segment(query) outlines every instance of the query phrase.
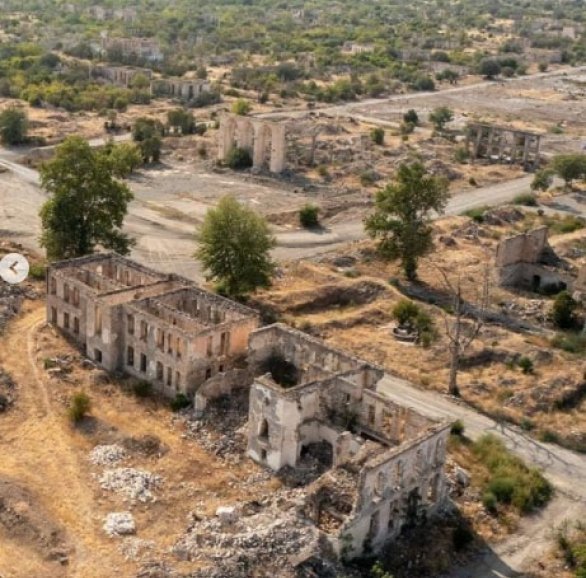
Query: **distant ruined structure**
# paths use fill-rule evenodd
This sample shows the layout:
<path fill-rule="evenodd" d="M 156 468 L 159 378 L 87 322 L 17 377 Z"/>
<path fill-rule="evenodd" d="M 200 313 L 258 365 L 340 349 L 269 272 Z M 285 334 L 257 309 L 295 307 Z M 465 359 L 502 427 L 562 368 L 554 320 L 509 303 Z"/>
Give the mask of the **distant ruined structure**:
<path fill-rule="evenodd" d="M 520 164 L 527 170 L 533 170 L 539 166 L 540 158 L 540 145 L 541 135 L 535 133 L 493 125 L 477 123 L 469 123 L 466 138 L 466 146 L 471 159 L 484 159 L 495 162 L 513 164 Z"/>
<path fill-rule="evenodd" d="M 228 115 L 221 119 L 220 128 L 218 132 L 218 160 L 224 161 L 235 146 L 251 150 L 253 161 L 253 168 L 259 170 L 267 169 L 273 173 L 281 173 L 286 167 L 286 136 L 287 124 L 279 122 L 272 122 L 254 118 L 234 115 Z"/>

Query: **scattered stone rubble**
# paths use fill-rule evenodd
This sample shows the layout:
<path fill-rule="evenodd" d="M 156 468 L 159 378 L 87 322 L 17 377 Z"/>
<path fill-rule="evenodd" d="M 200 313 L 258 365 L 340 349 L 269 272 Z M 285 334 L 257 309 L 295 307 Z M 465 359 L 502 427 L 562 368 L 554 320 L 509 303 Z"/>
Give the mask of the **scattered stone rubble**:
<path fill-rule="evenodd" d="M 108 536 L 112 537 L 135 534 L 136 529 L 135 520 L 130 512 L 122 512 L 120 513 L 109 513 L 106 518 L 103 528 Z"/>
<path fill-rule="evenodd" d="M 19 313 L 25 298 L 33 300 L 39 297 L 38 293 L 31 287 L 20 285 L 11 285 L 2 283 L 0 286 L 0 332 L 3 330 L 8 321 Z"/>
<path fill-rule="evenodd" d="M 99 479 L 100 484 L 103 489 L 117 492 L 125 494 L 133 503 L 137 501 L 143 502 L 156 501 L 153 491 L 162 483 L 162 478 L 152 473 L 131 468 L 117 468 L 106 470 Z"/>
<path fill-rule="evenodd" d="M 125 450 L 121 446 L 115 445 L 99 445 L 92 450 L 89 456 L 90 463 L 100 466 L 112 466 L 123 460 L 127 457 Z"/>
<path fill-rule="evenodd" d="M 142 556 L 155 547 L 155 542 L 150 540 L 146 540 L 135 537 L 127 537 L 122 542 L 119 548 L 120 552 L 126 560 L 132 561 L 136 561 L 140 560 Z"/>

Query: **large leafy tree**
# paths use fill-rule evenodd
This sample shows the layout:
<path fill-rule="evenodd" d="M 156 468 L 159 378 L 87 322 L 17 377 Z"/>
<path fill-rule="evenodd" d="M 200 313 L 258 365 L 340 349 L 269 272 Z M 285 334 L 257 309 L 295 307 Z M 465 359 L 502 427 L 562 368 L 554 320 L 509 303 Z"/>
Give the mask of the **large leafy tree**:
<path fill-rule="evenodd" d="M 215 279 L 226 294 L 235 297 L 243 296 L 259 288 L 269 286 L 275 265 L 269 254 L 275 243 L 266 220 L 252 209 L 242 206 L 234 196 L 226 196 L 221 199 L 216 207 L 208 210 L 201 226 L 195 235 L 199 246 L 195 255 L 203 264 L 210 279 Z"/>
<path fill-rule="evenodd" d="M 551 167 L 558 176 L 564 180 L 566 186 L 570 187 L 575 179 L 586 178 L 586 155 L 579 153 L 573 153 L 571 154 L 563 154 L 554 156 L 551 163 Z"/>
<path fill-rule="evenodd" d="M 0 113 L 0 136 L 3 143 L 10 145 L 19 144 L 25 142 L 28 128 L 28 118 L 26 112 L 19 108 L 13 106 L 6 109 Z"/>
<path fill-rule="evenodd" d="M 408 279 L 412 280 L 416 278 L 418 259 L 431 251 L 433 247 L 431 219 L 431 212 L 443 213 L 449 197 L 447 180 L 443 177 L 431 175 L 420 162 L 404 163 L 399 167 L 396 180 L 377 194 L 374 212 L 365 221 L 366 232 L 373 238 L 379 239 L 378 251 L 384 260 L 399 260 Z"/>
<path fill-rule="evenodd" d="M 40 214 L 42 223 L 41 245 L 46 249 L 48 258 L 52 260 L 66 259 L 91 254 L 98 245 L 106 249 L 128 254 L 133 242 L 121 229 L 128 206 L 133 197 L 127 186 L 114 179 L 112 161 L 105 152 L 93 150 L 82 137 L 70 137 L 57 147 L 55 155 L 51 160 L 41 165 L 41 186 L 52 196 L 41 208 Z"/>

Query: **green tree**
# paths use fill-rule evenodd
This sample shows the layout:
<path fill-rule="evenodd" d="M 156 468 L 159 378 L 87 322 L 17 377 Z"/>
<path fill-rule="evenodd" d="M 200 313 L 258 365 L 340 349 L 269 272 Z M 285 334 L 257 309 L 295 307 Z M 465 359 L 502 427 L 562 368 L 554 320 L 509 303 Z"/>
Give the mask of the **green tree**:
<path fill-rule="evenodd" d="M 248 168 L 253 166 L 253 159 L 251 153 L 249 149 L 236 146 L 231 148 L 226 157 L 225 162 L 227 166 L 234 170 L 239 170 Z"/>
<path fill-rule="evenodd" d="M 491 79 L 500 74 L 501 70 L 501 65 L 496 59 L 492 58 L 486 58 L 481 61 L 479 67 L 479 73 L 489 79 Z"/>
<path fill-rule="evenodd" d="M 408 279 L 412 280 L 416 279 L 417 263 L 419 258 L 431 252 L 433 246 L 431 220 L 431 211 L 442 213 L 449 199 L 448 182 L 444 177 L 430 175 L 420 162 L 402 164 L 398 169 L 397 182 L 389 185 L 377 194 L 374 213 L 365 220 L 366 231 L 371 238 L 379 239 L 378 250 L 383 259 L 390 260 L 399 259 Z"/>
<path fill-rule="evenodd" d="M 245 116 L 251 112 L 251 106 L 250 102 L 244 99 L 239 99 L 234 102 L 232 109 L 232 113 L 237 114 L 235 115 Z"/>
<path fill-rule="evenodd" d="M 553 182 L 554 173 L 552 169 L 547 168 L 537 171 L 532 181 L 530 186 L 532 190 L 537 191 L 535 190 L 547 191 L 551 186 Z"/>
<path fill-rule="evenodd" d="M 553 304 L 552 317 L 554 324 L 561 329 L 570 329 L 575 323 L 574 312 L 578 305 L 578 304 L 573 298 L 568 291 L 561 291 L 556 297 Z"/>
<path fill-rule="evenodd" d="M 133 141 L 137 143 L 145 163 L 154 162 L 158 162 L 160 158 L 162 143 L 163 128 L 160 122 L 150 118 L 144 117 L 140 117 L 134 123 L 132 134 Z"/>
<path fill-rule="evenodd" d="M 52 196 L 41 208 L 42 233 L 39 241 L 47 252 L 47 257 L 52 260 L 68 259 L 91 254 L 97 245 L 124 254 L 128 253 L 133 242 L 121 229 L 132 194 L 126 186 L 115 179 L 111 161 L 105 152 L 92 150 L 89 144 L 82 137 L 68 137 L 56 150 L 54 157 L 40 167 L 41 185 Z"/>
<path fill-rule="evenodd" d="M 141 152 L 135 143 L 123 143 L 110 147 L 107 151 L 111 164 L 114 176 L 121 178 L 126 178 L 132 174 L 134 170 L 142 165 L 143 159 Z"/>
<path fill-rule="evenodd" d="M 429 115 L 429 120 L 434 126 L 436 130 L 440 131 L 444 129 L 446 123 L 453 121 L 453 112 L 450 108 L 443 106 L 434 109 Z"/>
<path fill-rule="evenodd" d="M 11 106 L 0 113 L 0 136 L 4 144 L 13 145 L 21 144 L 26 141 L 28 126 L 28 118 L 25 111 L 17 107 Z"/>
<path fill-rule="evenodd" d="M 195 132 L 196 124 L 194 116 L 192 112 L 178 108 L 167 112 L 168 125 L 174 127 L 180 127 L 182 134 L 192 134 Z"/>
<path fill-rule="evenodd" d="M 147 76 L 141 73 L 134 75 L 131 81 L 131 86 L 136 89 L 143 90 L 149 88 L 151 83 Z"/>
<path fill-rule="evenodd" d="M 567 187 L 571 186 L 574 180 L 586 177 L 586 155 L 579 153 L 572 154 L 563 154 L 554 156 L 551 162 L 551 166 L 553 170 L 559 177 L 563 179 Z"/>
<path fill-rule="evenodd" d="M 216 207 L 208 210 L 201 226 L 197 232 L 196 239 L 199 245 L 195 255 L 202 263 L 210 279 L 216 280 L 227 295 L 235 297 L 243 296 L 259 288 L 268 287 L 275 269 L 275 265 L 269 254 L 275 243 L 266 220 L 252 209 L 242 206 L 234 196 L 226 196 L 221 199 Z"/>
<path fill-rule="evenodd" d="M 406 123 L 414 125 L 418 125 L 419 121 L 419 118 L 417 112 L 413 109 L 409 109 L 403 116 L 403 121 Z"/>

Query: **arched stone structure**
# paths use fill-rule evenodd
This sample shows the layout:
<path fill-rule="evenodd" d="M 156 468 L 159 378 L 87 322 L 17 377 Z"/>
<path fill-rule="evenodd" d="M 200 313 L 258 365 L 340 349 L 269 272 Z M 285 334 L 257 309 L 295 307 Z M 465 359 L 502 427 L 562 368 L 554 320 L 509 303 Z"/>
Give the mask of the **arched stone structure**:
<path fill-rule="evenodd" d="M 250 149 L 252 155 L 254 168 L 260 170 L 267 165 L 271 173 L 280 173 L 285 169 L 286 161 L 286 124 L 266 121 L 253 118 L 230 115 L 222 119 L 218 136 L 218 160 L 223 161 L 234 146 Z"/>

